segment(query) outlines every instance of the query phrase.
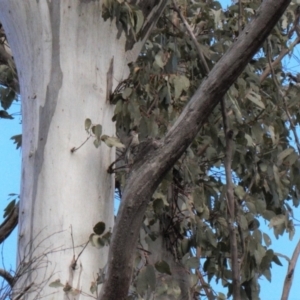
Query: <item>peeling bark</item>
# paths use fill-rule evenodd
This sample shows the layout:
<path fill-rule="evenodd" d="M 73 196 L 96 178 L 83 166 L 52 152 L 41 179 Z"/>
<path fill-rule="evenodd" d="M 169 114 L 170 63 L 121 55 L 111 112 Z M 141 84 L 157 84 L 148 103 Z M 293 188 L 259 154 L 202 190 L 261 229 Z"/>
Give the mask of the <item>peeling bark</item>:
<path fill-rule="evenodd" d="M 136 4 L 145 7 L 145 20 L 139 37 L 126 48 L 127 41 L 125 32 L 116 27 L 116 19 L 105 21 L 102 16 L 103 1 L 81 0 L 52 1 L 48 0 L 38 1 L 0 0 L 0 17 L 16 62 L 19 78 L 22 102 L 23 139 L 22 144 L 22 175 L 18 243 L 18 268 L 20 275 L 14 287 L 13 297 L 26 299 L 71 297 L 70 292 L 81 294 L 80 299 L 91 298 L 90 286 L 100 268 L 104 268 L 109 247 L 97 249 L 89 245 L 84 248 L 95 224 L 100 221 L 105 222 L 107 230 L 113 226 L 114 177 L 105 171 L 115 158 L 115 151 L 103 143 L 97 151 L 91 141 L 75 152 L 70 151 L 82 144 L 87 138 L 84 128 L 84 119 L 89 118 L 96 124 L 101 124 L 104 133 L 110 136 L 115 135 L 115 127 L 112 121 L 115 107 L 107 101 L 107 73 L 113 60 L 113 75 L 108 87 L 112 90 L 129 75 L 128 64 L 136 60 L 149 33 L 164 9 L 168 0 L 140 1 Z M 51 288 L 48 284 L 59 278 L 65 285 L 65 290 Z M 78 264 L 70 271 L 70 264 L 74 259 Z"/>

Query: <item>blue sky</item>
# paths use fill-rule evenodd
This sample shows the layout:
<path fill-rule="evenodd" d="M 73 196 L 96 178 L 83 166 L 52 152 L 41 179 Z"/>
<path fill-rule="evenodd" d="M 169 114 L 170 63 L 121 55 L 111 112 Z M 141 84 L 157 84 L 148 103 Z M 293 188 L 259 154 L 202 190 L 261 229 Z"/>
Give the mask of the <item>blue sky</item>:
<path fill-rule="evenodd" d="M 21 159 L 21 154 L 20 150 L 16 150 L 12 140 L 10 140 L 11 136 L 21 133 L 20 116 L 15 116 L 15 120 L 0 119 L 0 145 L 1 149 L 0 162 L 1 167 L 0 178 L 0 220 L 2 223 L 3 210 L 9 202 L 8 197 L 9 193 L 19 193 L 20 189 Z M 272 281 L 270 284 L 263 276 L 260 280 L 261 290 L 261 299 L 268 300 L 280 299 L 285 275 L 287 270 L 287 263 L 284 258 L 280 258 L 283 268 L 273 264 L 272 275 Z M 272 241 L 271 247 L 274 251 L 291 257 L 297 242 L 300 238 L 299 231 L 299 227 L 296 227 L 296 233 L 291 243 L 286 234 L 278 240 L 275 239 L 272 231 L 268 228 L 267 224 L 261 224 L 261 230 L 266 233 L 271 237 Z M 0 267 L 4 267 L 9 270 L 15 268 L 17 231 L 15 230 L 5 243 L 0 246 L 1 256 L 0 263 Z M 300 299 L 299 293 L 300 289 L 298 282 L 300 282 L 300 266 L 297 266 L 290 295 L 289 300 L 295 300 Z M 285 65 L 291 73 L 296 73 L 300 69 L 298 60 L 294 58 L 285 60 Z M 13 104 L 8 113 L 16 113 L 20 112 L 20 103 L 18 102 Z M 293 211 L 296 219 L 300 220 L 300 208 Z M 230 0 L 220 2 L 225 5 L 230 3 Z M 299 50 L 294 53 L 296 57 L 300 57 Z M 216 291 L 223 290 L 217 288 Z"/>
<path fill-rule="evenodd" d="M 7 196 L 11 193 L 19 194 L 20 188 L 21 160 L 21 153 L 20 149 L 16 150 L 16 146 L 10 138 L 14 135 L 21 133 L 21 118 L 18 114 L 13 120 L 0 119 L 0 147 L 1 151 L 0 160 L 1 169 L 0 176 L 0 220 L 3 221 L 3 210 L 12 199 Z M 11 269 L 15 269 L 16 251 L 17 230 L 15 230 L 7 240 L 0 246 L 1 256 L 0 265 L 3 269 L 3 265 L 7 270 Z M 20 102 L 16 102 L 10 107 L 9 113 L 19 113 L 21 109 Z"/>

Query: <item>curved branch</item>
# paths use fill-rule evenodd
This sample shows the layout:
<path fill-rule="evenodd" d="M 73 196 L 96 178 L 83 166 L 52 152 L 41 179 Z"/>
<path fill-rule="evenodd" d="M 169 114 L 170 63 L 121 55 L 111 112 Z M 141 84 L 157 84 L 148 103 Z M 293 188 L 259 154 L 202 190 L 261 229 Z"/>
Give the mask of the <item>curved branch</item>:
<path fill-rule="evenodd" d="M 15 282 L 15 277 L 13 276 L 7 271 L 3 269 L 0 269 L 0 276 L 4 278 L 7 282 L 11 288 L 12 288 Z"/>
<path fill-rule="evenodd" d="M 283 49 L 276 59 L 273 61 L 271 65 L 269 63 L 266 67 L 264 71 L 260 77 L 260 82 L 262 83 L 267 77 L 271 72 L 272 68 L 273 68 L 280 63 L 285 56 L 291 51 L 293 50 L 296 45 L 300 43 L 300 37 L 297 37 L 293 43 L 287 48 Z"/>
<path fill-rule="evenodd" d="M 17 204 L 14 208 L 9 215 L 0 226 L 0 244 L 8 237 L 17 225 L 18 223 L 19 209 L 19 205 Z"/>
<path fill-rule="evenodd" d="M 300 240 L 299 240 L 293 253 L 292 259 L 290 260 L 286 277 L 285 278 L 282 295 L 281 300 L 285 300 L 288 299 L 289 294 L 290 290 L 293 280 L 293 276 L 296 265 L 300 252 Z"/>
<path fill-rule="evenodd" d="M 244 30 L 235 42 L 215 66 L 208 76 L 195 93 L 176 122 L 162 141 L 148 141 L 139 154 L 130 174 L 125 187 L 121 204 L 112 236 L 109 253 L 107 277 L 102 288 L 100 299 L 125 299 L 129 288 L 133 266 L 133 253 L 136 246 L 145 211 L 152 195 L 164 176 L 184 152 L 196 136 L 209 115 L 244 69 L 248 63 L 267 37 L 282 15 L 289 4 L 291 0 L 264 0 L 256 14 L 255 18 Z"/>

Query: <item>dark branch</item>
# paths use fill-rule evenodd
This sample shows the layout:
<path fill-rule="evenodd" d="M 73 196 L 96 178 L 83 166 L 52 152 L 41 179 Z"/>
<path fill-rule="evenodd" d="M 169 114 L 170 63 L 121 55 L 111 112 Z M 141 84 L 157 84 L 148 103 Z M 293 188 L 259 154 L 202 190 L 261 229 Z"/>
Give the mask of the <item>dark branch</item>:
<path fill-rule="evenodd" d="M 291 0 L 264 0 L 254 19 L 245 29 L 223 57 L 215 66 L 207 78 L 193 96 L 176 122 L 163 140 L 150 143 L 148 147 L 148 152 L 138 161 L 134 164 L 128 178 L 111 240 L 106 281 L 104 282 L 100 299 L 126 299 L 132 275 L 133 253 L 136 247 L 140 229 L 145 211 L 153 193 L 165 175 L 180 157 L 194 139 L 209 115 L 258 50 L 280 18 L 289 4 Z"/>
<path fill-rule="evenodd" d="M 11 288 L 12 288 L 15 282 L 15 277 L 14 277 L 7 271 L 3 269 L 0 269 L 0 276 L 4 278 L 7 282 Z"/>
<path fill-rule="evenodd" d="M 17 225 L 18 223 L 19 209 L 19 205 L 17 204 L 14 208 L 9 215 L 0 226 L 0 244 L 8 237 Z"/>
<path fill-rule="evenodd" d="M 241 299 L 240 292 L 240 276 L 238 258 L 237 247 L 236 232 L 235 228 L 236 216 L 235 202 L 233 188 L 232 173 L 232 165 L 233 139 L 232 140 L 233 134 L 232 130 L 230 130 L 227 115 L 224 98 L 222 98 L 221 102 L 221 106 L 223 121 L 224 132 L 226 144 L 226 152 L 224 164 L 225 171 L 226 177 L 226 187 L 227 203 L 229 214 L 227 221 L 229 229 L 230 241 L 231 262 L 232 275 L 233 295 L 233 299 L 237 300 Z"/>

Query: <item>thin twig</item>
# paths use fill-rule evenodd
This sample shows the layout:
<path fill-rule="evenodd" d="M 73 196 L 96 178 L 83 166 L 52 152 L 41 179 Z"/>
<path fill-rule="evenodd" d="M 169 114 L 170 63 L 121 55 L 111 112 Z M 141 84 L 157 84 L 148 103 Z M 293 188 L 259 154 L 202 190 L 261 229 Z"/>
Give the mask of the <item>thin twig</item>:
<path fill-rule="evenodd" d="M 81 145 L 76 148 L 77 147 L 73 147 L 70 151 L 72 152 L 70 153 L 73 153 L 79 149 L 90 139 L 91 135 L 87 137 L 87 138 Z"/>
<path fill-rule="evenodd" d="M 266 67 L 264 71 L 260 77 L 260 83 L 262 83 L 267 77 L 270 74 L 271 70 L 271 66 L 274 68 L 275 66 L 279 64 L 284 57 L 298 44 L 300 43 L 300 37 L 297 37 L 293 43 L 287 48 L 283 49 L 276 59 L 273 61 L 270 67 L 269 63 Z"/>
<path fill-rule="evenodd" d="M 75 248 L 73 234 L 72 229 L 72 225 L 70 225 L 71 233 L 72 246 L 73 250 L 73 255 L 75 258 Z"/>
<path fill-rule="evenodd" d="M 184 24 L 195 46 L 203 64 L 205 68 L 206 74 L 207 76 L 210 71 L 203 53 L 197 40 L 192 30 L 182 13 L 175 0 L 172 1 L 174 7 L 173 8 L 178 14 L 180 18 Z"/>
<path fill-rule="evenodd" d="M 4 278 L 7 282 L 11 288 L 12 288 L 15 282 L 15 277 L 13 276 L 7 271 L 3 269 L 0 269 L 0 276 Z"/>
<path fill-rule="evenodd" d="M 224 165 L 226 177 L 226 189 L 228 209 L 229 211 L 228 224 L 230 235 L 230 248 L 231 252 L 232 272 L 233 298 L 236 300 L 240 300 L 240 276 L 238 258 L 237 247 L 236 232 L 234 222 L 235 224 L 235 203 L 233 189 L 232 176 L 231 172 L 232 168 L 231 164 L 232 160 L 232 156 L 233 138 L 232 140 L 233 132 L 229 128 L 225 105 L 223 97 L 221 103 L 221 107 L 223 120 L 223 124 L 226 144 L 226 155 L 224 161 Z"/>
<path fill-rule="evenodd" d="M 24 289 L 14 300 L 20 300 L 26 293 L 34 284 L 34 282 L 31 283 L 26 287 Z"/>
<path fill-rule="evenodd" d="M 295 17 L 292 28 L 289 30 L 288 35 L 289 40 L 293 35 L 295 30 L 299 37 L 299 35 L 297 29 L 299 23 L 300 15 L 300 6 L 298 5 L 296 9 L 294 11 Z"/>
<path fill-rule="evenodd" d="M 296 144 L 299 155 L 300 153 L 300 146 L 299 139 L 297 134 L 296 129 L 290 114 L 288 110 L 287 104 L 285 99 L 284 94 L 280 86 L 276 76 L 275 73 L 273 66 L 271 62 L 270 53 L 270 43 L 268 39 L 267 48 L 267 57 L 269 65 L 269 67 L 271 71 L 273 80 L 278 91 L 278 95 L 281 96 L 283 103 L 285 112 L 289 120 L 291 130 L 292 130 Z"/>
<path fill-rule="evenodd" d="M 214 295 L 213 294 L 212 290 L 209 285 L 209 284 L 206 283 L 200 270 L 196 269 L 196 273 L 203 288 L 208 299 L 211 300 L 215 299 Z M 201 247 L 197 247 L 196 254 L 197 257 L 200 261 L 201 255 Z"/>
<path fill-rule="evenodd" d="M 300 252 L 300 240 L 299 240 L 293 253 L 292 258 L 289 263 L 287 274 L 285 278 L 282 294 L 281 300 L 287 300 L 288 298 L 291 287 L 293 281 L 293 277 L 296 265 Z"/>
<path fill-rule="evenodd" d="M 241 34 L 242 30 L 242 0 L 239 0 L 239 9 L 238 24 L 238 31 L 239 35 Z"/>
<path fill-rule="evenodd" d="M 77 264 L 77 262 L 79 258 L 89 243 L 89 240 L 88 240 L 83 248 L 78 255 L 75 261 L 75 267 Z"/>

